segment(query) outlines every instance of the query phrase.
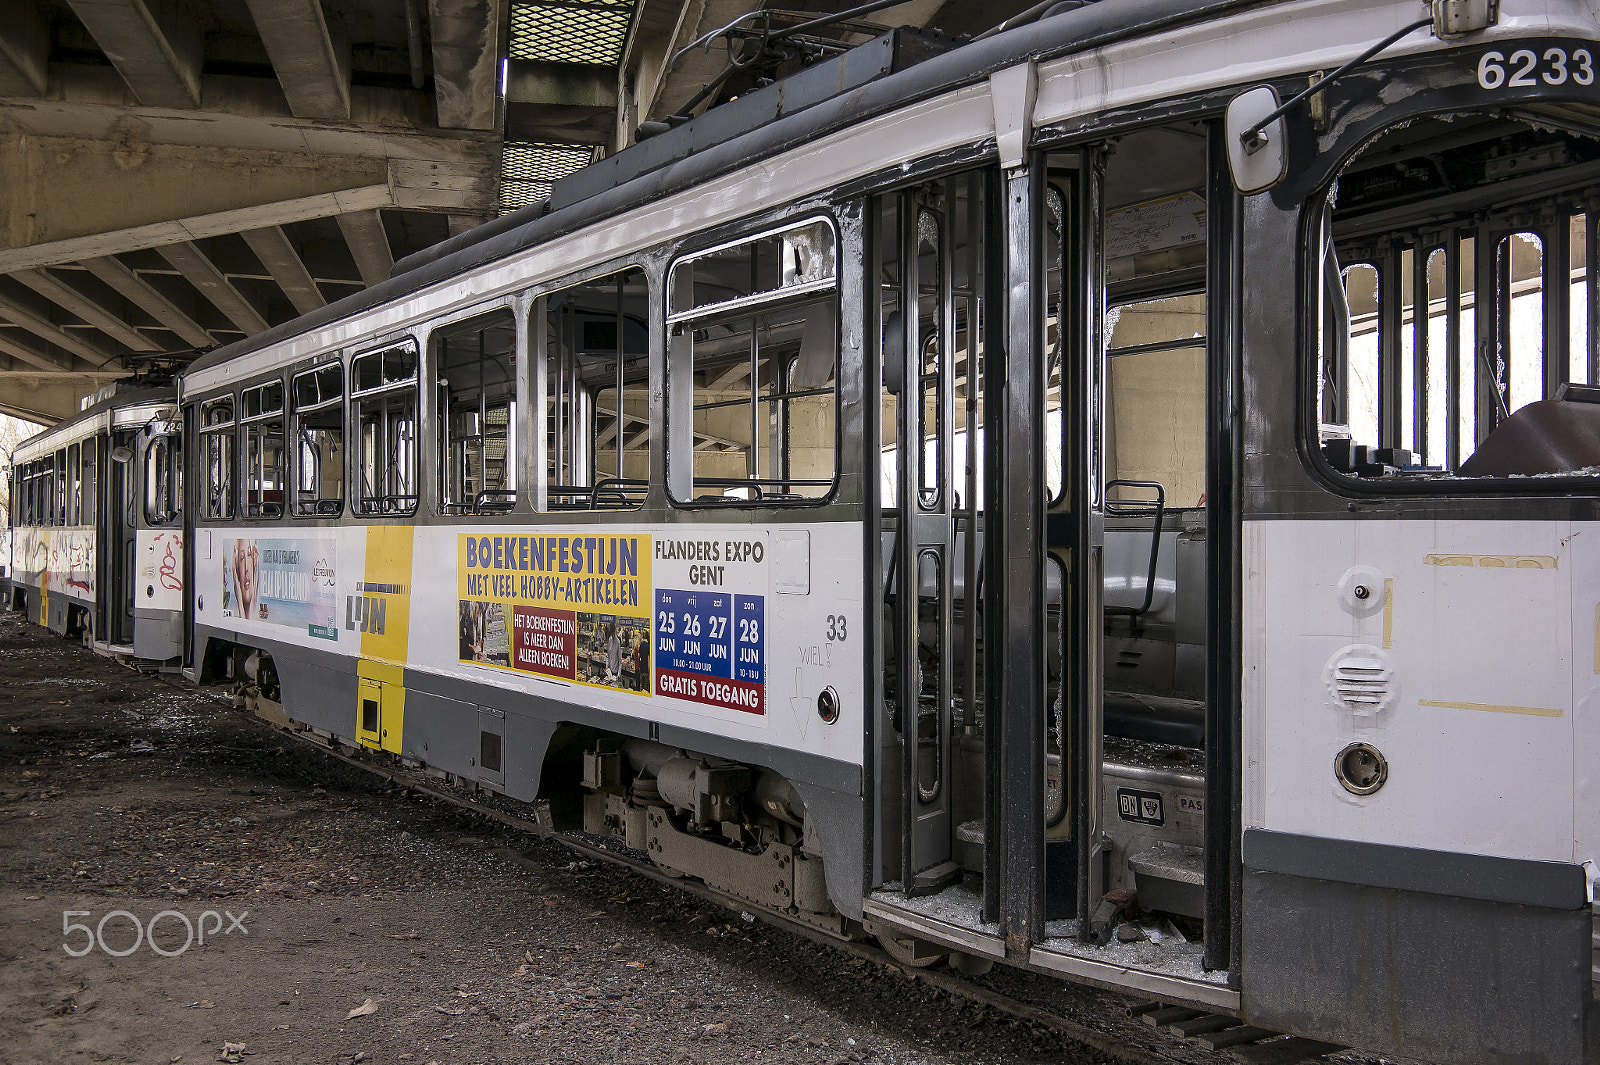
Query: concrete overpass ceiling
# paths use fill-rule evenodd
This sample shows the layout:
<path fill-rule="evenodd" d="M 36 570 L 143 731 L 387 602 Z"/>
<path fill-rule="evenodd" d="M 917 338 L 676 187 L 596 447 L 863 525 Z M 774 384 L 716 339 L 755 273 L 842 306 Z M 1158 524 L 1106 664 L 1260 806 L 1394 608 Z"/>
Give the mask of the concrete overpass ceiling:
<path fill-rule="evenodd" d="M 0 410 L 48 420 L 76 410 L 76 399 L 166 353 L 213 348 L 278 324 L 384 279 L 396 259 L 548 194 L 550 182 L 632 141 L 639 121 L 668 117 L 716 79 L 727 63 L 723 44 L 667 62 L 684 45 L 764 6 L 751 0 L 0 0 Z M 932 25 L 974 33 L 1025 8 L 1024 0 L 911 0 L 828 33 L 843 44 L 866 38 L 873 26 Z M 697 106 L 698 110 L 751 86 L 729 79 Z M 840 12 L 853 4 L 824 0 L 806 9 Z"/>

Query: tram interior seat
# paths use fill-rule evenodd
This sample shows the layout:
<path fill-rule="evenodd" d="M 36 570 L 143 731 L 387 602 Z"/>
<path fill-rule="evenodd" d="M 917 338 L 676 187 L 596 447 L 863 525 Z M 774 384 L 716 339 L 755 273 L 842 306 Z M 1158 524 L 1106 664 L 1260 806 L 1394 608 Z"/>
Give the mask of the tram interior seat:
<path fill-rule="evenodd" d="M 1163 509 L 1159 531 L 1152 530 L 1151 515 L 1137 511 L 1108 517 L 1103 552 L 1103 597 L 1105 616 L 1103 695 L 1105 733 L 1110 736 L 1201 749 L 1205 741 L 1205 508 Z M 1053 563 L 1046 566 L 1047 664 L 1052 697 L 1060 682 L 1060 621 L 1063 598 L 1063 570 Z M 949 557 L 954 600 L 952 646 L 956 653 L 965 646 L 966 530 L 957 532 Z M 880 536 L 882 570 L 885 575 L 885 622 L 891 632 L 899 586 L 892 518 Z M 932 623 L 924 618 L 919 638 L 926 663 L 936 654 L 937 636 Z M 937 591 L 931 571 L 920 574 L 919 595 L 925 604 L 933 601 Z M 981 572 L 983 546 L 980 539 L 979 611 L 985 602 Z M 1153 531 L 1157 540 L 1151 569 Z"/>

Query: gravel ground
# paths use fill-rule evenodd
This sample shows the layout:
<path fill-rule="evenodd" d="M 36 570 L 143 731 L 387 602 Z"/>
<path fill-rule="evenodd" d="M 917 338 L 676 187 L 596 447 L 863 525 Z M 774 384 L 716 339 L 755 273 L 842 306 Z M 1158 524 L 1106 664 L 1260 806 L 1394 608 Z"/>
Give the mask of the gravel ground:
<path fill-rule="evenodd" d="M 385 781 L 272 731 L 219 696 L 171 678 L 138 674 L 6 614 L 0 616 L 0 1008 L 0 1062 L 389 1062 L 712 1063 L 1090 1063 L 1111 1059 L 1050 1029 L 946 994 L 911 976 L 762 924 L 620 869 L 579 860 L 563 847 Z M 1191 1065 L 1225 1060 L 1125 1019 L 1126 998 L 1013 971 L 996 971 L 984 984 L 1076 1020 L 1104 1022 L 1117 1038 Z M 164 912 L 153 936 L 135 944 L 135 927 Z"/>

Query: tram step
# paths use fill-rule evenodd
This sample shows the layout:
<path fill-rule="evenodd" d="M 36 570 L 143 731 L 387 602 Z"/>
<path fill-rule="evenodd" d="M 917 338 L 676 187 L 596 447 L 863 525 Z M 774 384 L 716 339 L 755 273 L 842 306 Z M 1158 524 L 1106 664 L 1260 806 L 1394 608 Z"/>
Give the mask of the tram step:
<path fill-rule="evenodd" d="M 908 894 L 917 895 L 934 893 L 946 886 L 960 880 L 963 874 L 961 866 L 952 861 L 945 861 L 929 868 L 913 874 L 913 888 Z"/>
<path fill-rule="evenodd" d="M 1240 1025 L 1238 1018 L 1221 1014 L 1206 1014 L 1195 1018 L 1175 1022 L 1166 1026 L 1171 1030 L 1186 1038 L 1194 1037 Z"/>
<path fill-rule="evenodd" d="M 1200 918 L 1204 917 L 1205 892 L 1204 855 L 1200 848 L 1164 841 L 1127 858 L 1134 875 L 1140 906 L 1148 910 L 1158 910 Z"/>
<path fill-rule="evenodd" d="M 1232 1056 L 1252 1065 L 1290 1065 L 1345 1049 L 1339 1045 L 1298 1037 L 1290 1037 L 1240 1046 L 1233 1049 Z"/>
<path fill-rule="evenodd" d="M 1272 1038 L 1281 1033 L 1246 1025 L 1235 1027 L 1199 1035 L 1196 1041 L 1209 1049 L 1219 1050 Z"/>

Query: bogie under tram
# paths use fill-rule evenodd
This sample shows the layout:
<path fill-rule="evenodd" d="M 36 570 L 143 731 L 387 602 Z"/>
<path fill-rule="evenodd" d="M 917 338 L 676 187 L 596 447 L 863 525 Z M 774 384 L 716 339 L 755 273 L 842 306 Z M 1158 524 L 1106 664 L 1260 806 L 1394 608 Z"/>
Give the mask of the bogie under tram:
<path fill-rule="evenodd" d="M 258 706 L 284 723 L 530 802 L 557 828 L 609 837 L 729 897 L 842 936 L 874 935 L 907 960 L 1016 965 L 1237 1015 L 1272 1030 L 1436 1061 L 1595 1061 L 1590 872 L 1600 851 L 1600 565 L 1582 537 L 1600 535 L 1600 86 L 1600 12 L 1579 0 L 1269 3 L 1103 0 L 955 47 L 900 30 L 661 134 L 557 184 L 551 199 L 401 263 L 387 283 L 195 362 L 179 381 L 188 460 L 184 655 L 193 678 L 246 677 Z"/>

